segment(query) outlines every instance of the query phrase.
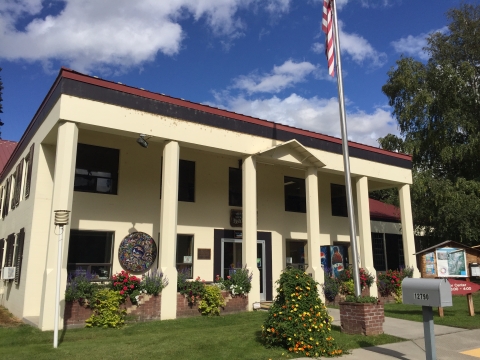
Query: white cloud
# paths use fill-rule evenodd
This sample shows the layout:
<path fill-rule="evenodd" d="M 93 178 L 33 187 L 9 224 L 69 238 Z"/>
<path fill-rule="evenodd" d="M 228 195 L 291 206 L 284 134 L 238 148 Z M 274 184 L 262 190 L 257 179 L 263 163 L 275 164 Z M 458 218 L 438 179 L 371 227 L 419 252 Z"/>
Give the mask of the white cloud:
<path fill-rule="evenodd" d="M 336 0 L 335 2 L 337 6 L 337 9 L 340 10 L 347 4 L 349 0 Z M 313 0 L 314 3 L 321 3 L 323 6 L 323 0 Z"/>
<path fill-rule="evenodd" d="M 312 44 L 312 50 L 314 53 L 321 54 L 325 52 L 325 45 L 324 43 L 314 42 L 316 43 Z"/>
<path fill-rule="evenodd" d="M 391 0 L 360 0 L 362 7 L 368 8 L 387 7 L 392 5 L 393 1 Z"/>
<path fill-rule="evenodd" d="M 369 67 L 376 68 L 381 67 L 387 62 L 387 55 L 374 49 L 373 47 L 366 39 L 359 35 L 354 33 L 348 33 L 343 30 L 344 24 L 340 20 L 339 24 L 340 32 L 340 42 L 342 54 L 345 53 L 354 61 L 360 64 L 364 64 L 367 63 Z"/>
<path fill-rule="evenodd" d="M 440 29 L 432 31 L 429 33 L 423 33 L 416 36 L 409 35 L 405 37 L 391 43 L 397 53 L 400 53 L 409 56 L 413 56 L 425 61 L 429 59 L 429 54 L 422 49 L 427 46 L 426 38 L 431 34 L 436 32 L 445 33 L 448 31 L 448 27 L 446 26 Z"/>
<path fill-rule="evenodd" d="M 9 60 L 22 60 L 47 62 L 54 59 L 62 60 L 79 71 L 84 71 L 112 66 L 128 67 L 152 60 L 159 52 L 169 56 L 177 54 L 181 49 L 182 39 L 186 36 L 180 22 L 191 16 L 196 21 L 204 21 L 215 35 L 223 36 L 229 39 L 240 37 L 246 26 L 238 16 L 238 10 L 250 7 L 259 8 L 275 15 L 288 12 L 291 0 L 270 0 L 266 2 L 261 0 L 133 0 L 63 0 L 65 7 L 60 13 L 44 16 L 48 2 L 40 0 L 0 0 L 0 57 Z M 22 29 L 16 28 L 17 24 L 28 16 L 35 17 Z"/>
<path fill-rule="evenodd" d="M 251 94 L 261 92 L 276 93 L 296 83 L 303 81 L 307 75 L 311 74 L 316 68 L 314 65 L 308 62 L 303 62 L 297 63 L 291 60 L 287 60 L 281 66 L 274 66 L 272 72 L 268 74 L 258 75 L 254 73 L 234 79 L 234 83 L 233 88 L 246 91 Z"/>
<path fill-rule="evenodd" d="M 322 99 L 317 97 L 305 98 L 293 93 L 284 99 L 274 96 L 269 98 L 249 100 L 242 96 L 233 97 L 217 94 L 216 99 L 217 104 L 209 104 L 213 106 L 222 107 L 240 113 L 275 122 L 340 138 L 341 134 L 338 102 L 336 98 Z M 381 108 L 376 108 L 371 114 L 360 110 L 347 111 L 347 123 L 349 139 L 360 143 L 378 147 L 377 139 L 390 133 L 399 135 L 395 120 L 391 116 L 389 112 Z"/>

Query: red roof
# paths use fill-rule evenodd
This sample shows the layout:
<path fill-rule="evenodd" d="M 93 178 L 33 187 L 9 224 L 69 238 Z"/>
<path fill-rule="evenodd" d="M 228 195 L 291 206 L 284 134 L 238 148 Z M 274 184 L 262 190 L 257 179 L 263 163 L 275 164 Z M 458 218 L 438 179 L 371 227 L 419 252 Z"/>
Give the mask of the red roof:
<path fill-rule="evenodd" d="M 370 215 L 371 220 L 390 221 L 394 221 L 396 222 L 400 221 L 400 209 L 393 205 L 384 203 L 380 201 L 372 199 L 369 199 Z"/>
<path fill-rule="evenodd" d="M 1 173 L 4 167 L 14 150 L 17 144 L 17 142 L 6 140 L 1 140 L 0 138 L 0 173 Z"/>

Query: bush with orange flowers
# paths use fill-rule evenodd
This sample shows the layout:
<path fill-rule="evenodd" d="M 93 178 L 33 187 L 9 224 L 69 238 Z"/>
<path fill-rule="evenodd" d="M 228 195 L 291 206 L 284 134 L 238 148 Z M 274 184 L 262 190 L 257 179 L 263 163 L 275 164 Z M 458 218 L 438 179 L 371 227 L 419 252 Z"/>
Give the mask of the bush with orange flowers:
<path fill-rule="evenodd" d="M 333 318 L 329 316 L 327 310 L 318 294 L 318 283 L 303 271 L 291 268 L 284 271 L 277 282 L 277 296 L 269 311 L 268 316 L 262 327 L 262 337 L 266 346 L 280 346 L 293 353 L 309 357 L 330 357 L 342 355 L 342 351 L 338 346 L 331 334 L 331 325 Z"/>

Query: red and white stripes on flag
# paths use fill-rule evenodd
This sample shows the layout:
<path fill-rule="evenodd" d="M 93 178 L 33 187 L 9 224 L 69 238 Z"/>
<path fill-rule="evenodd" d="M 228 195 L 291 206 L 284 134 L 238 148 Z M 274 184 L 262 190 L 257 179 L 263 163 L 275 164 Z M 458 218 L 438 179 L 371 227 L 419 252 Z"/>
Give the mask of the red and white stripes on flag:
<path fill-rule="evenodd" d="M 322 31 L 326 33 L 325 52 L 328 63 L 328 70 L 329 74 L 333 77 L 335 76 L 334 59 L 334 44 L 333 33 L 332 14 L 332 10 L 333 0 L 324 0 L 323 8 Z"/>

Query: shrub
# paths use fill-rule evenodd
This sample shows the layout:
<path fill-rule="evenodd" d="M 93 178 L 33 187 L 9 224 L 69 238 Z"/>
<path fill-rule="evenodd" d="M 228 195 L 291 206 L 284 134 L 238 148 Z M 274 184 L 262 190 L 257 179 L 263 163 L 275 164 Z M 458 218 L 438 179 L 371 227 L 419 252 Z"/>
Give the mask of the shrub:
<path fill-rule="evenodd" d="M 326 299 L 333 302 L 338 294 L 339 294 L 340 288 L 340 282 L 335 278 L 334 278 L 327 276 L 326 275 L 324 284 L 321 285 L 323 293 L 324 294 Z"/>
<path fill-rule="evenodd" d="M 179 292 L 187 298 L 190 305 L 196 304 L 203 296 L 205 292 L 205 281 L 200 279 L 198 276 L 195 281 L 184 281 L 182 288 L 179 289 Z"/>
<path fill-rule="evenodd" d="M 121 272 L 113 275 L 112 278 L 113 284 L 112 282 L 112 287 L 114 291 L 118 291 L 124 301 L 128 296 L 133 303 L 137 303 L 138 295 L 140 295 L 140 284 L 141 280 L 135 276 L 131 275 L 127 272 L 122 270 Z"/>
<path fill-rule="evenodd" d="M 209 285 L 205 286 L 205 290 L 199 305 L 199 308 L 202 314 L 208 316 L 220 315 L 220 307 L 225 306 L 225 302 L 223 297 L 222 297 L 220 289 L 217 286 Z"/>
<path fill-rule="evenodd" d="M 399 270 L 388 270 L 384 273 L 379 273 L 377 277 L 377 284 L 378 290 L 381 296 L 386 297 L 390 295 L 396 295 L 396 302 L 400 301 L 402 300 L 398 300 L 401 296 L 401 284 L 404 278 L 413 276 L 413 267 L 409 267 Z"/>
<path fill-rule="evenodd" d="M 301 270 L 291 268 L 284 271 L 277 282 L 277 296 L 269 311 L 268 316 L 262 327 L 262 338 L 266 346 L 280 346 L 286 348 L 290 352 L 309 357 L 326 357 L 337 356 L 342 353 L 331 334 L 331 323 L 333 319 L 328 314 L 326 308 L 319 297 L 316 282 L 309 276 Z"/>
<path fill-rule="evenodd" d="M 221 278 L 218 274 L 215 278 L 215 285 L 222 290 L 227 290 L 231 292 L 232 296 L 239 295 L 245 295 L 249 293 L 251 289 L 251 283 L 253 274 L 245 267 L 240 269 L 236 269 L 234 273 L 230 276 L 225 279 Z"/>
<path fill-rule="evenodd" d="M 346 302 L 361 303 L 367 303 L 378 304 L 378 298 L 369 296 L 363 296 L 348 295 L 345 299 Z"/>
<path fill-rule="evenodd" d="M 351 295 L 355 293 L 354 280 L 352 279 L 351 279 L 344 281 L 340 282 L 339 291 L 341 294 L 346 296 Z"/>
<path fill-rule="evenodd" d="M 120 305 L 124 298 L 119 292 L 109 289 L 100 289 L 93 295 L 91 305 L 93 312 L 92 316 L 86 320 L 86 326 L 89 327 L 118 328 L 124 325 L 125 310 L 120 310 Z"/>
<path fill-rule="evenodd" d="M 140 284 L 140 291 L 144 292 L 144 293 L 156 296 L 160 294 L 163 289 L 168 285 L 168 279 L 166 279 L 161 271 L 157 271 L 157 269 L 151 269 L 143 278 Z"/>
<path fill-rule="evenodd" d="M 375 280 L 375 277 L 366 270 L 367 269 L 359 268 L 359 274 L 361 289 L 370 288 L 373 284 Z M 352 284 L 353 282 L 353 270 L 351 266 L 350 267 L 345 269 L 341 274 L 339 278 L 341 282 L 346 282 L 350 280 L 352 280 Z M 354 286 L 353 288 L 351 293 L 354 293 Z"/>
<path fill-rule="evenodd" d="M 76 301 L 90 303 L 93 295 L 99 287 L 96 283 L 92 283 L 91 281 L 94 277 L 94 274 L 85 271 L 81 269 L 77 269 L 74 273 L 70 273 L 67 280 L 67 285 L 65 293 L 65 301 Z"/>

